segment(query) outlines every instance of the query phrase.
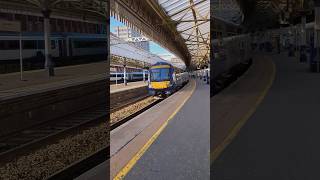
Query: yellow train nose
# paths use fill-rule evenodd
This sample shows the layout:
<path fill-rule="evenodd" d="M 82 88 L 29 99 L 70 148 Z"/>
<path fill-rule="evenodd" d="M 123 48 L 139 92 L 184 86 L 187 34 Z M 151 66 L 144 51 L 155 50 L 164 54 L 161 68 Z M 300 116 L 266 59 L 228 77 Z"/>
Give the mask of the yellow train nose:
<path fill-rule="evenodd" d="M 170 81 L 164 81 L 160 82 L 151 82 L 151 88 L 156 89 L 164 89 L 169 87 L 170 83 Z"/>

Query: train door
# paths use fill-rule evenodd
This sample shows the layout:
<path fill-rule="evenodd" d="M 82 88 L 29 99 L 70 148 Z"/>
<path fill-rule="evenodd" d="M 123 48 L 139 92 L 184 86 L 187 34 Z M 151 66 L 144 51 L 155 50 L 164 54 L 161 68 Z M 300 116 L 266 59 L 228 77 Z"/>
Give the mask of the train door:
<path fill-rule="evenodd" d="M 65 48 L 63 48 L 64 46 L 63 40 L 58 40 L 59 53 L 59 57 L 61 57 L 65 56 Z"/>
<path fill-rule="evenodd" d="M 69 46 L 69 50 L 68 48 L 69 54 L 69 56 L 73 56 L 73 43 L 72 45 L 73 41 L 70 39 L 68 39 L 69 44 L 68 42 Z"/>

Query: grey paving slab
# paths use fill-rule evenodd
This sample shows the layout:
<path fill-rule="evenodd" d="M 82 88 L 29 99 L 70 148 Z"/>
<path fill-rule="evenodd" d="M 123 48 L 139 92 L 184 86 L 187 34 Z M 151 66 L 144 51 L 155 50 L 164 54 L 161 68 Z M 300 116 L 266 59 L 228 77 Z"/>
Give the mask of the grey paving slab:
<path fill-rule="evenodd" d="M 15 89 L 19 89 L 26 88 L 38 85 L 42 85 L 51 83 L 55 83 L 67 80 L 71 80 L 94 75 L 103 74 L 106 76 L 107 70 L 108 65 L 106 60 L 102 62 L 93 63 L 87 64 L 76 65 L 61 67 L 55 67 L 55 77 L 48 77 L 48 73 L 45 69 L 40 70 L 24 71 L 23 76 L 24 81 L 20 81 L 20 73 L 0 74 L 0 91 L 9 91 Z"/>
<path fill-rule="evenodd" d="M 211 179 L 216 180 L 271 180 L 313 180 L 320 179 L 319 167 L 320 155 L 320 145 L 319 141 L 320 133 L 319 129 L 320 125 L 320 74 L 308 72 L 308 65 L 299 63 L 296 59 L 287 57 L 285 53 L 281 55 L 268 55 L 268 57 L 273 59 L 276 65 L 276 75 L 275 80 L 269 92 L 254 114 L 250 118 L 233 141 L 218 158 L 213 164 L 211 168 Z"/>
<path fill-rule="evenodd" d="M 202 81 L 198 81 L 196 89 L 194 93 L 182 108 L 170 122 L 168 125 L 160 135 L 145 153 L 125 178 L 129 180 L 137 180 L 150 179 L 154 180 L 183 179 L 209 179 L 210 173 L 209 157 L 210 141 L 210 121 L 209 108 L 210 101 L 209 86 Z"/>

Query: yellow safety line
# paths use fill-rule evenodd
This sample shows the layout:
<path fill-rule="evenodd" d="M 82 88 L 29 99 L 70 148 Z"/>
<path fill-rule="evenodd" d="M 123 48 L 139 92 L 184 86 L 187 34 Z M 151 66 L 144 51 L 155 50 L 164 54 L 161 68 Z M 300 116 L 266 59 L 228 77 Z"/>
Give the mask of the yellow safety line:
<path fill-rule="evenodd" d="M 158 137 L 168 124 L 169 122 L 177 113 L 191 96 L 196 88 L 196 83 L 193 84 L 195 84 L 191 92 L 185 100 L 180 105 L 161 126 L 156 132 L 147 142 L 133 157 L 127 164 L 113 179 L 114 180 L 120 180 L 124 178 L 129 172 L 133 167 L 146 151 Z"/>
<path fill-rule="evenodd" d="M 271 87 L 273 83 L 275 77 L 276 71 L 275 65 L 273 61 L 271 61 L 272 63 L 272 70 L 271 77 L 268 82 L 267 86 L 260 95 L 255 103 L 252 107 L 238 122 L 232 129 L 225 139 L 224 140 L 214 151 L 210 153 L 210 164 L 212 164 L 219 156 L 223 151 L 232 141 L 235 137 L 246 122 L 256 110 L 259 105 L 262 101 L 266 95 L 268 91 Z"/>

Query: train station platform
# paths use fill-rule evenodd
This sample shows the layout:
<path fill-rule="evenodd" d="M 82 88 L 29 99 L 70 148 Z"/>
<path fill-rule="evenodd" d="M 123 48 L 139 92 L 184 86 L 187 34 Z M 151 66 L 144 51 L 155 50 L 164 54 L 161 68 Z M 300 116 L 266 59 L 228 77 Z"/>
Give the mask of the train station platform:
<path fill-rule="evenodd" d="M 142 82 L 144 81 L 138 81 L 136 82 L 131 82 L 127 83 L 127 85 L 126 87 L 123 83 L 119 84 L 116 84 L 110 85 L 110 92 L 111 94 L 114 93 L 122 91 L 126 91 L 132 89 L 143 87 L 147 86 L 148 85 L 148 81 Z"/>
<path fill-rule="evenodd" d="M 20 80 L 20 72 L 5 74 L 0 74 L 0 96 L 3 95 L 14 94 L 28 92 L 33 90 L 38 89 L 63 86 L 63 85 L 75 83 L 88 80 L 89 79 L 94 79 L 98 77 L 106 77 L 107 67 L 107 61 L 103 62 L 78 65 L 71 66 L 59 67 L 55 68 L 55 76 L 51 77 L 48 76 L 48 73 L 45 69 L 28 71 L 23 72 L 23 81 Z"/>
<path fill-rule="evenodd" d="M 317 165 L 320 158 L 319 152 L 320 148 L 318 141 L 320 134 L 319 128 L 320 86 L 320 75 L 317 73 L 310 73 L 308 64 L 299 63 L 297 58 L 291 57 L 287 57 L 287 52 L 279 55 L 271 54 L 259 54 L 255 55 L 254 59 L 256 66 L 251 67 L 245 75 L 230 87 L 219 94 L 211 100 L 215 107 L 211 111 L 213 117 L 211 126 L 215 126 L 213 130 L 212 142 L 215 154 L 213 157 L 213 163 L 211 169 L 211 174 L 214 180 L 235 179 L 244 179 L 248 180 L 263 179 L 281 179 L 285 180 L 302 179 L 320 179 Z M 258 68 L 257 63 L 267 64 L 268 61 L 275 64 L 276 73 L 265 65 Z M 273 83 L 269 90 L 270 79 Z M 275 79 L 272 81 L 273 74 L 275 74 Z M 225 109 L 224 114 L 220 111 Z"/>
<path fill-rule="evenodd" d="M 116 178 L 125 177 L 125 179 L 209 179 L 209 136 L 210 132 L 209 119 L 209 86 L 202 81 L 191 80 L 183 89 L 156 105 L 147 111 L 111 132 L 111 148 L 110 152 L 111 156 L 111 177 Z"/>

